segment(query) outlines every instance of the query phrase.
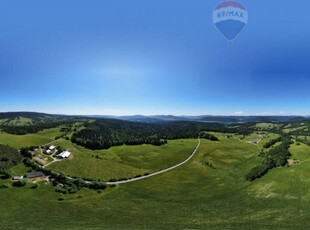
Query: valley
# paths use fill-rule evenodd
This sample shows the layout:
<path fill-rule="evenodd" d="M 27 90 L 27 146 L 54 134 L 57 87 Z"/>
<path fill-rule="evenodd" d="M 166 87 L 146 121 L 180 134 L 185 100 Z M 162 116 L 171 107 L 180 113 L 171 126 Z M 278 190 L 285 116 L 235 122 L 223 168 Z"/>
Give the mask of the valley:
<path fill-rule="evenodd" d="M 310 155 L 310 147 L 298 140 L 307 140 L 310 136 L 304 128 L 310 126 L 306 120 L 302 122 L 286 123 L 229 123 L 225 124 L 205 123 L 178 123 L 176 127 L 199 127 L 197 135 L 207 133 L 217 138 L 207 139 L 201 138 L 200 145 L 196 152 L 188 162 L 174 169 L 158 175 L 130 183 L 111 186 L 107 185 L 104 189 L 93 189 L 82 187 L 73 193 L 64 193 L 54 192 L 62 186 L 44 180 L 35 184 L 39 185 L 35 189 L 30 181 L 24 187 L 15 187 L 11 178 L 0 179 L 0 194 L 2 219 L 0 223 L 0 229 L 23 228 L 104 228 L 115 229 L 138 228 L 171 229 L 198 228 L 225 229 L 229 228 L 246 229 L 287 228 L 307 228 L 310 224 L 307 217 L 310 213 L 309 179 Z M 151 144 L 140 144 L 112 146 L 107 149 L 92 150 L 70 141 L 73 134 L 87 127 L 88 118 L 73 118 L 86 120 L 73 120 L 71 124 L 62 124 L 33 133 L 21 135 L 9 134 L 3 131 L 0 135 L 1 144 L 9 145 L 17 150 L 27 147 L 44 145 L 51 142 L 58 148 L 71 151 L 73 157 L 48 165 L 47 169 L 67 176 L 102 181 L 114 181 L 156 172 L 180 163 L 189 157 L 197 145 L 197 137 L 167 139 L 167 143 L 159 145 Z M 265 174 L 253 181 L 246 180 L 245 176 L 264 161 L 261 151 L 267 153 L 281 145 L 280 138 L 288 134 L 292 142 L 289 146 L 290 156 L 286 165 L 272 168 Z M 37 171 L 21 163 L 9 169 L 11 176 L 18 176 Z M 41 217 L 39 222 L 34 212 Z M 100 118 L 100 122 L 110 122 L 106 120 Z M 169 135 L 160 131 L 159 135 Z M 138 126 L 145 124 L 139 122 Z"/>

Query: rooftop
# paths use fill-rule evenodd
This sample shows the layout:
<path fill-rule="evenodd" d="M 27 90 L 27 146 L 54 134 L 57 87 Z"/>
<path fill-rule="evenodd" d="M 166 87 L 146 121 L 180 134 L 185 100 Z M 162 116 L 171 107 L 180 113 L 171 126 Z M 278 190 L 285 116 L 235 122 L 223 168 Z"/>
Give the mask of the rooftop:
<path fill-rule="evenodd" d="M 26 176 L 28 179 L 32 179 L 33 178 L 45 176 L 43 173 L 44 172 L 39 171 L 38 172 L 32 173 L 27 174 Z"/>

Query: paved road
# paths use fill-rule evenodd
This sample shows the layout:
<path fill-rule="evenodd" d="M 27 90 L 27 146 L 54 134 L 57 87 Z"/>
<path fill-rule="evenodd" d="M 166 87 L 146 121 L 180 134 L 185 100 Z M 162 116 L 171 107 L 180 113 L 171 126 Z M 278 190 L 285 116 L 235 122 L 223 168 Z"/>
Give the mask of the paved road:
<path fill-rule="evenodd" d="M 110 185 L 114 185 L 128 183 L 136 181 L 141 180 L 161 174 L 172 170 L 183 165 L 189 161 L 194 156 L 198 149 L 200 145 L 200 138 L 198 138 L 198 144 L 195 149 L 192 153 L 187 159 L 180 163 L 176 165 L 171 167 L 154 173 L 147 175 L 136 178 L 134 178 L 122 181 L 112 182 L 106 182 L 106 184 Z"/>

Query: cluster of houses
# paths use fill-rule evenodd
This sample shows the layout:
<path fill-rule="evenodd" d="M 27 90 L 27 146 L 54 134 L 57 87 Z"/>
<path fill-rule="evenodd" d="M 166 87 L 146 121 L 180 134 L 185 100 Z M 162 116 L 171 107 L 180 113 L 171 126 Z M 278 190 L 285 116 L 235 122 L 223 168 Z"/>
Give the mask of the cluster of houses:
<path fill-rule="evenodd" d="M 69 158 L 71 154 L 72 153 L 71 152 L 67 151 L 68 150 L 62 152 L 57 156 L 62 159 Z M 46 155 L 50 155 L 56 152 L 57 148 L 56 150 L 56 146 L 53 145 L 51 146 L 47 149 L 45 153 Z"/>
<path fill-rule="evenodd" d="M 28 179 L 33 181 L 38 178 L 44 178 L 45 176 L 45 181 L 48 182 L 50 178 L 46 177 L 42 171 L 36 171 L 38 172 L 30 173 L 29 173 L 24 176 L 16 176 L 12 177 L 12 180 L 15 180 Z M 48 155 L 56 154 L 58 150 L 57 150 L 56 146 L 52 145 L 47 149 L 46 148 L 45 154 Z M 66 150 L 57 155 L 58 158 L 62 159 L 66 159 L 70 157 L 71 154 L 72 153 Z M 54 162 L 56 162 L 55 160 L 54 158 Z M 35 149 L 38 150 L 40 149 Z"/>
<path fill-rule="evenodd" d="M 56 149 L 57 148 L 53 145 L 51 146 L 47 149 L 45 153 L 48 155 L 50 155 L 54 152 L 52 151 Z"/>

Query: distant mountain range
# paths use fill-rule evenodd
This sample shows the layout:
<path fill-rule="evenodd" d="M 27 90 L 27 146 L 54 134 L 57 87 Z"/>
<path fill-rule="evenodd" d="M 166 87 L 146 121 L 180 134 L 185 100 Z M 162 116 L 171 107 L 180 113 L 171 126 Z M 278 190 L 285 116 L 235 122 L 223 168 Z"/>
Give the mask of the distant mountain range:
<path fill-rule="evenodd" d="M 55 118 L 66 117 L 77 117 L 100 118 L 115 119 L 135 122 L 154 123 L 166 122 L 175 121 L 185 121 L 208 122 L 229 123 L 260 122 L 295 122 L 310 121 L 310 116 L 216 116 L 212 115 L 190 116 L 184 116 L 162 115 L 146 116 L 142 115 L 124 116 L 95 115 L 60 115 L 62 114 L 55 115 L 43 113 L 29 112 L 2 112 L 0 115 L 0 119 L 20 117 L 32 118 L 47 117 Z"/>
<path fill-rule="evenodd" d="M 216 116 L 212 115 L 190 116 L 184 116 L 162 115 L 146 116 L 142 115 L 124 116 L 103 116 L 97 115 L 95 116 L 87 116 L 89 117 L 100 118 L 104 118 L 117 119 L 129 121 L 140 122 L 154 123 L 158 122 L 179 121 L 189 121 L 210 122 L 229 123 L 252 122 L 290 122 L 305 121 L 310 120 L 310 117 L 306 116 Z"/>

